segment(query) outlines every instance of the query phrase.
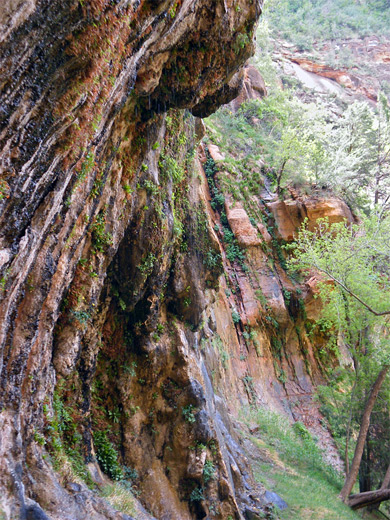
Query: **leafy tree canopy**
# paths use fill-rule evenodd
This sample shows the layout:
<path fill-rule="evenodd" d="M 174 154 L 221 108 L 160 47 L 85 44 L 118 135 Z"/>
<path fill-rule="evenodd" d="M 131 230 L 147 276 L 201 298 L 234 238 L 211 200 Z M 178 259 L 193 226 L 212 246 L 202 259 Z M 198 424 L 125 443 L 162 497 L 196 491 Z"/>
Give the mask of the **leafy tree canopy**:
<path fill-rule="evenodd" d="M 320 285 L 320 295 L 326 303 L 327 316 L 340 331 L 348 330 L 350 335 L 382 320 L 385 325 L 389 319 L 390 311 L 390 217 L 382 218 L 382 214 L 363 218 L 359 224 L 351 224 L 344 222 L 330 224 L 327 219 L 318 219 L 315 231 L 310 231 L 305 222 L 299 231 L 296 241 L 288 247 L 292 250 L 293 254 L 289 260 L 290 269 L 312 273 L 320 272 L 324 281 Z M 385 337 L 386 345 L 390 341 Z"/>
<path fill-rule="evenodd" d="M 292 42 L 303 49 L 310 49 L 315 41 L 325 41 L 371 35 L 375 34 L 390 35 L 390 2 L 385 0 L 269 0 L 266 4 L 267 15 L 274 34 Z"/>

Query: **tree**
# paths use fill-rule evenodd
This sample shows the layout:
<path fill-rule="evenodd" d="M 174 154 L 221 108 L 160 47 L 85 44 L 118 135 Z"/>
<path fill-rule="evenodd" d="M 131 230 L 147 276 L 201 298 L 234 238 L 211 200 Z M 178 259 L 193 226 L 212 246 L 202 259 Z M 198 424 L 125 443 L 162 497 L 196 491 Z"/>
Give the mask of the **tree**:
<path fill-rule="evenodd" d="M 354 102 L 342 113 L 336 111 L 332 113 L 320 104 L 304 103 L 296 97 L 291 96 L 291 91 L 282 91 L 274 86 L 270 94 L 260 102 L 248 106 L 256 109 L 256 114 L 250 109 L 251 117 L 255 116 L 259 120 L 258 127 L 262 142 L 262 151 L 270 176 L 274 181 L 277 194 L 281 195 L 283 188 L 291 184 L 304 185 L 312 183 L 330 188 L 355 208 L 360 207 L 368 214 L 376 204 L 390 210 L 390 110 L 386 96 L 380 92 L 377 108 L 373 109 L 367 102 Z"/>
<path fill-rule="evenodd" d="M 357 206 L 364 207 L 367 211 L 375 205 L 380 205 L 388 209 L 390 200 L 389 194 L 390 186 L 390 111 L 387 99 L 383 93 L 379 93 L 378 107 L 374 110 L 367 102 L 355 102 L 347 108 L 341 117 L 334 119 L 332 131 L 328 135 L 324 142 L 324 147 L 326 151 L 322 165 L 321 177 L 323 181 L 355 207 Z"/>
<path fill-rule="evenodd" d="M 381 369 L 371 389 L 369 397 L 365 405 L 355 450 L 354 457 L 343 487 L 340 493 L 340 496 L 344 502 L 348 501 L 349 496 L 356 481 L 360 466 L 364 447 L 370 422 L 371 414 L 375 404 L 378 394 L 387 375 L 389 373 L 390 365 L 386 364 Z M 384 494 L 383 499 L 390 499 L 390 488 L 387 494 Z M 368 503 L 364 499 L 361 503 L 363 508 Z M 356 494 L 355 499 L 359 497 Z"/>
<path fill-rule="evenodd" d="M 294 270 L 315 271 L 320 274 L 319 290 L 323 306 L 323 318 L 327 319 L 334 331 L 334 338 L 340 338 L 349 349 L 356 366 L 362 356 L 370 356 L 376 361 L 377 371 L 364 406 L 353 460 L 348 471 L 340 497 L 354 508 L 390 499 L 390 490 L 386 489 L 350 496 L 359 471 L 372 413 L 377 397 L 390 370 L 390 340 L 389 336 L 390 298 L 390 218 L 384 218 L 382 213 L 371 218 L 365 218 L 358 226 L 344 222 L 330 225 L 327 220 L 320 220 L 315 230 L 310 232 L 305 224 L 299 232 L 296 241 L 291 247 L 293 255 L 289 262 L 290 268 Z"/>
<path fill-rule="evenodd" d="M 312 49 L 314 42 L 327 41 L 334 39 L 356 38 L 357 35 L 362 36 L 377 34 L 388 34 L 390 25 L 390 5 L 388 0 L 356 0 L 352 1 L 346 0 L 273 0 L 265 2 L 265 15 L 269 20 L 274 37 L 282 36 L 283 39 L 289 40 L 302 49 Z"/>
<path fill-rule="evenodd" d="M 276 193 L 280 195 L 284 187 L 293 181 L 305 183 L 309 180 L 314 181 L 320 164 L 324 161 L 322 138 L 318 138 L 324 134 L 325 124 L 317 107 L 313 104 L 304 103 L 281 90 L 276 90 L 259 103 L 257 115 L 260 121 L 260 130 L 263 136 L 264 144 L 264 156 L 269 172 L 275 183 Z"/>

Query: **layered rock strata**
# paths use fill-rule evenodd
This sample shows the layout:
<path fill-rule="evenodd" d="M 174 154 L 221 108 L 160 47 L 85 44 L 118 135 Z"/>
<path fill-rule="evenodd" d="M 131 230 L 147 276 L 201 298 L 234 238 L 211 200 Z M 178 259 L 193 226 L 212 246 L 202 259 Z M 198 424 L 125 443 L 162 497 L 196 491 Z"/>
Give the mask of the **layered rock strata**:
<path fill-rule="evenodd" d="M 240 86 L 239 67 L 252 52 L 252 35 L 261 7 L 259 0 L 220 1 L 184 0 L 148 1 L 7 1 L 1 8 L 1 111 L 0 115 L 1 185 L 1 407 L 0 479 L 2 515 L 6 518 L 44 518 L 45 512 L 52 518 L 120 518 L 83 484 L 72 483 L 72 473 L 58 476 L 53 470 L 57 447 L 62 456 L 66 446 L 55 446 L 55 439 L 75 425 L 73 447 L 79 446 L 85 461 L 95 461 L 91 431 L 107 427 L 107 418 L 117 420 L 116 405 L 121 415 L 120 431 L 112 433 L 126 463 L 137 450 L 132 432 L 124 427 L 126 414 L 133 415 L 119 398 L 112 410 L 109 391 L 106 397 L 104 419 L 93 415 L 93 381 L 107 355 L 114 364 L 122 355 L 123 363 L 106 383 L 111 392 L 125 393 L 131 382 L 121 380 L 132 362 L 145 372 L 144 362 L 126 361 L 131 354 L 147 358 L 159 388 L 170 388 L 171 374 L 183 393 L 178 402 L 159 415 L 163 440 L 143 447 L 144 464 L 139 473 L 145 492 L 144 504 L 160 518 L 204 517 L 212 499 L 189 500 L 200 478 L 179 446 L 170 449 L 181 465 L 170 474 L 163 453 L 170 439 L 185 442 L 187 424 L 182 409 L 190 405 L 201 411 L 206 405 L 205 389 L 185 367 L 193 362 L 192 341 L 180 324 L 169 330 L 177 342 L 177 360 L 148 339 L 162 313 L 161 306 L 197 326 L 204 301 L 203 284 L 215 280 L 198 257 L 192 263 L 180 248 L 181 240 L 196 223 L 184 204 L 191 186 L 190 164 L 195 144 L 192 140 L 193 117 L 188 113 L 165 115 L 170 107 L 186 108 L 203 117 L 236 95 Z M 210 492 L 221 501 L 220 517 L 241 515 L 229 471 L 224 467 L 221 438 L 214 449 L 222 475 Z M 204 414 L 204 442 L 217 437 Z M 186 279 L 204 279 L 188 295 Z M 187 310 L 186 298 L 190 298 L 200 307 L 198 312 Z M 122 337 L 113 331 L 126 312 Z M 138 374 L 138 385 L 150 384 L 149 376 Z M 147 426 L 137 417 L 141 430 Z M 152 429 L 148 438 L 155 439 Z"/>
<path fill-rule="evenodd" d="M 329 446 L 331 442 L 311 397 L 317 382 L 322 381 L 324 337 L 316 331 L 315 279 L 296 285 L 286 273 L 281 241 L 290 239 L 306 215 L 314 227 L 317 217 L 354 218 L 338 200 L 263 201 L 261 197 L 248 201 L 262 217 L 254 221 L 245 205 L 227 196 L 218 202 L 209 186 L 210 174 L 218 185 L 224 158 L 215 145 L 197 147 L 205 131 L 199 119 L 238 95 L 243 78 L 246 84 L 237 102 L 265 95 L 261 81 L 251 68 L 243 75 L 237 71 L 252 51 L 252 36 L 261 5 L 255 0 L 70 1 L 9 0 L 0 8 L 1 42 L 0 182 L 1 274 L 0 514 L 5 518 L 96 519 L 180 519 L 207 518 L 234 519 L 272 517 L 268 494 L 252 477 L 249 461 L 236 426 L 240 413 L 250 406 L 271 406 L 294 420 L 301 420 Z M 223 240 L 222 224 L 229 232 L 244 261 L 233 260 Z M 108 492 L 108 501 L 99 496 Z"/>

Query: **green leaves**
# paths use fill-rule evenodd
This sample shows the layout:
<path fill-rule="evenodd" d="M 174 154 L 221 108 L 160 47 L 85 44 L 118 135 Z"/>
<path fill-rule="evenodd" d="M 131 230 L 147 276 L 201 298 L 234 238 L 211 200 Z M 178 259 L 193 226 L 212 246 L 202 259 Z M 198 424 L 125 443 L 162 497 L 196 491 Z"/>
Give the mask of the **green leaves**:
<path fill-rule="evenodd" d="M 333 324 L 336 336 L 340 333 L 345 343 L 359 349 L 369 344 L 379 361 L 385 357 L 390 348 L 387 332 L 390 309 L 390 270 L 389 266 L 390 250 L 390 218 L 382 219 L 375 217 L 363 219 L 360 224 L 350 224 L 346 222 L 331 224 L 325 219 L 317 220 L 317 227 L 312 231 L 307 228 L 307 222 L 303 225 L 299 232 L 295 243 L 287 247 L 293 254 L 287 262 L 291 271 L 301 270 L 318 278 L 318 289 L 323 305 L 322 318 Z"/>
<path fill-rule="evenodd" d="M 113 445 L 108 439 L 107 432 L 103 431 L 95 431 L 93 437 L 96 450 L 96 456 L 100 466 L 104 472 L 113 480 L 119 481 L 123 479 L 123 473 L 121 468 L 118 462 L 118 454 Z"/>
<path fill-rule="evenodd" d="M 283 91 L 277 88 L 261 101 L 250 101 L 242 105 L 239 113 L 244 116 L 247 126 L 255 118 L 258 122 L 255 128 L 258 134 L 254 141 L 261 143 L 263 155 L 269 175 L 274 182 L 279 194 L 283 187 L 291 183 L 303 185 L 304 183 L 315 181 L 317 173 L 324 158 L 324 145 L 323 138 L 327 131 L 322 112 L 313 104 L 304 103 L 287 91 Z"/>
<path fill-rule="evenodd" d="M 323 183 L 331 187 L 353 206 L 363 209 L 367 214 L 374 204 L 388 205 L 388 197 L 390 193 L 390 132 L 389 109 L 388 103 L 384 95 L 380 93 L 378 106 L 375 112 L 368 103 L 356 102 L 347 108 L 341 117 L 334 121 L 331 131 L 324 143 L 326 151 L 320 174 Z"/>
<path fill-rule="evenodd" d="M 205 464 L 203 468 L 203 479 L 205 484 L 214 479 L 215 479 L 215 475 L 216 471 L 214 464 L 211 460 L 206 460 Z"/>
<path fill-rule="evenodd" d="M 194 405 L 190 404 L 182 408 L 182 414 L 184 418 L 185 421 L 191 424 L 195 423 L 196 421 L 195 414 L 195 410 L 196 410 Z"/>
<path fill-rule="evenodd" d="M 291 41 L 301 49 L 311 49 L 314 42 L 335 39 L 341 39 L 374 34 L 383 34 L 388 33 L 390 25 L 390 4 L 385 0 L 375 0 L 356 2 L 345 0 L 320 1 L 314 0 L 274 0 L 265 4 L 266 14 L 275 35 Z"/>
<path fill-rule="evenodd" d="M 105 231 L 106 223 L 106 215 L 105 211 L 99 213 L 96 217 L 94 222 L 91 227 L 92 235 L 93 253 L 101 253 L 106 251 L 112 243 L 113 239 L 111 233 Z"/>

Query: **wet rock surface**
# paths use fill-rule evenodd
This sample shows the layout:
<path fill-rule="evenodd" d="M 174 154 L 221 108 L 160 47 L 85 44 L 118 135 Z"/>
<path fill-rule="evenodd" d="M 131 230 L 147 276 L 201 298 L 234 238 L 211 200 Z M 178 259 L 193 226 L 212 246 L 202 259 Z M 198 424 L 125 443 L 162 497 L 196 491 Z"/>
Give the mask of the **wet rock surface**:
<path fill-rule="evenodd" d="M 217 253 L 205 220 L 199 223 L 201 202 L 194 179 L 194 118 L 187 112 L 166 114 L 171 107 L 187 109 L 203 117 L 236 95 L 243 79 L 237 71 L 253 51 L 252 34 L 262 6 L 258 0 L 239 0 L 234 7 L 225 1 L 63 1 L 38 0 L 29 2 L 7 1 L 0 7 L 1 44 L 0 183 L 1 267 L 1 381 L 0 506 L 6 518 L 15 518 L 23 508 L 23 500 L 35 500 L 23 510 L 26 518 L 132 518 L 125 513 L 119 513 L 82 483 L 74 483 L 75 454 L 59 462 L 65 448 L 58 445 L 58 399 L 66 405 L 69 424 L 74 424 L 80 438 L 71 441 L 86 462 L 96 457 L 92 431 L 103 430 L 122 417 L 112 442 L 120 447 L 122 460 L 137 466 L 144 504 L 152 514 L 137 510 L 137 518 L 200 518 L 207 515 L 213 503 L 222 500 L 218 516 L 239 515 L 240 508 L 229 480 L 218 440 L 206 450 L 215 459 L 215 473 L 204 501 L 190 500 L 190 493 L 202 485 L 201 469 L 188 476 L 187 450 L 199 439 L 206 444 L 215 438 L 213 418 L 206 414 L 202 375 L 191 368 L 199 365 L 193 345 L 200 340 L 196 331 L 208 300 L 207 290 L 215 285 L 218 273 L 205 268 L 204 258 Z M 195 408 L 198 415 L 197 431 L 185 419 L 182 410 Z M 13 470 L 20 464 L 19 493 L 13 492 Z M 207 250 L 199 251 L 191 241 L 206 244 Z M 185 200 L 196 205 L 191 213 Z M 168 328 L 174 315 L 178 324 Z M 199 226 L 198 238 L 190 233 Z M 130 376 L 137 367 L 137 380 Z M 96 393 L 103 392 L 97 405 Z"/>
<path fill-rule="evenodd" d="M 243 205 L 226 199 L 226 219 L 236 243 L 245 251 L 248 270 L 227 257 L 220 230 L 221 218 L 213 205 L 205 170 L 206 148 L 197 146 L 205 131 L 200 119 L 239 94 L 244 80 L 245 100 L 265 95 L 261 80 L 252 70 L 238 71 L 252 51 L 252 36 L 261 6 L 257 0 L 76 1 L 8 0 L 0 8 L 0 86 L 1 100 L 0 123 L 0 342 L 0 512 L 5 518 L 96 519 L 133 519 L 256 518 L 271 514 L 265 489 L 252 478 L 249 452 L 240 436 L 237 417 L 248 405 L 268 405 L 318 432 L 321 417 L 310 396 L 322 376 L 318 352 L 325 339 L 318 334 L 315 345 L 303 329 L 305 319 L 314 321 L 318 309 L 314 304 L 315 280 L 302 285 L 300 296 L 283 270 L 275 245 L 281 237 L 288 240 L 306 215 L 314 224 L 319 215 L 337 219 L 352 218 L 339 201 L 311 200 L 285 202 L 283 209 L 270 192 L 255 201 L 267 217 L 264 222 L 253 223 Z M 206 153 L 217 163 L 225 158 L 212 143 Z"/>

